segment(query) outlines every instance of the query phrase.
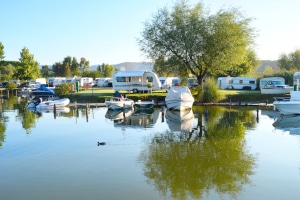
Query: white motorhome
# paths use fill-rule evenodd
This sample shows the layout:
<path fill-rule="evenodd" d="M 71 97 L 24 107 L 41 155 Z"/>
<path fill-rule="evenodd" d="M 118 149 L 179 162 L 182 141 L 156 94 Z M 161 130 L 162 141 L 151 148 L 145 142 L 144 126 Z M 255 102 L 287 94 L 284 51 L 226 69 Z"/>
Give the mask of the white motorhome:
<path fill-rule="evenodd" d="M 66 78 L 64 77 L 50 77 L 52 78 L 48 78 L 48 85 L 51 87 L 55 87 L 56 86 L 64 83 Z"/>
<path fill-rule="evenodd" d="M 179 79 L 176 77 L 159 77 L 159 81 L 160 79 L 162 89 L 169 89 L 173 86 L 172 82 L 173 84 L 173 79 Z"/>
<path fill-rule="evenodd" d="M 93 86 L 94 83 L 93 78 L 87 77 L 78 77 L 74 79 L 76 80 L 74 81 L 79 82 L 79 87 L 80 87 L 89 86 L 87 87 Z"/>
<path fill-rule="evenodd" d="M 257 82 L 256 78 L 246 77 L 232 77 L 231 82 L 231 89 L 246 90 L 255 90 L 257 87 Z"/>
<path fill-rule="evenodd" d="M 97 81 L 96 85 L 99 87 L 111 87 L 112 83 L 112 78 L 98 78 Z"/>
<path fill-rule="evenodd" d="M 65 79 L 65 83 L 72 84 L 76 83 L 75 82 L 75 77 L 70 77 Z"/>
<path fill-rule="evenodd" d="M 154 72 L 148 71 L 116 71 L 113 76 L 113 89 L 116 90 L 126 90 L 133 91 L 133 93 L 137 93 L 141 91 L 148 91 L 149 89 L 149 84 L 151 84 L 151 89 L 154 90 L 160 90 L 161 88 L 161 82 L 160 82 L 158 77 Z"/>

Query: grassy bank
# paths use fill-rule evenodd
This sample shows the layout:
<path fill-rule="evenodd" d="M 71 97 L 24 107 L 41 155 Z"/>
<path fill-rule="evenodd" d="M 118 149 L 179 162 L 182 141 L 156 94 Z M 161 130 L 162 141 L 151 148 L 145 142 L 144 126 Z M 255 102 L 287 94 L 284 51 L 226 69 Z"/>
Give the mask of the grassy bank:
<path fill-rule="evenodd" d="M 253 91 L 247 90 L 220 90 L 220 92 L 223 97 L 218 103 L 237 102 L 262 103 L 266 102 L 271 103 L 274 101 L 273 97 L 285 96 L 286 95 L 263 94 L 258 90 Z M 105 99 L 113 96 L 114 91 L 110 88 L 91 88 L 89 89 L 80 91 L 80 92 L 68 95 L 72 102 L 85 103 L 104 103 Z M 120 91 L 121 93 L 126 94 L 126 96 L 134 100 L 134 101 L 139 100 L 150 100 L 163 101 L 167 93 L 164 91 L 157 91 L 150 93 L 140 93 L 136 94 L 128 93 L 128 91 Z"/>

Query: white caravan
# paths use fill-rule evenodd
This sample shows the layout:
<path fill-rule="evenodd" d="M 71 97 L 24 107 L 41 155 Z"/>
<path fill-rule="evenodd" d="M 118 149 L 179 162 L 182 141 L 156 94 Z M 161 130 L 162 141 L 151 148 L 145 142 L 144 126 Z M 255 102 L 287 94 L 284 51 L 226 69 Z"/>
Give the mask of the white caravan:
<path fill-rule="evenodd" d="M 173 85 L 173 79 L 179 79 L 176 77 L 159 77 L 159 79 L 161 83 L 161 88 L 164 89 L 170 89 Z"/>
<path fill-rule="evenodd" d="M 232 77 L 231 82 L 231 89 L 246 90 L 255 90 L 257 87 L 257 82 L 256 78 L 246 77 Z"/>
<path fill-rule="evenodd" d="M 98 78 L 97 81 L 96 85 L 99 87 L 111 87 L 112 79 L 113 78 Z"/>
<path fill-rule="evenodd" d="M 126 90 L 133 91 L 133 93 L 137 93 L 141 91 L 156 90 L 160 90 L 161 88 L 161 83 L 158 77 L 154 72 L 148 71 L 116 71 L 113 76 L 113 89 L 116 90 Z M 149 88 L 149 84 L 151 84 L 151 88 Z"/>
<path fill-rule="evenodd" d="M 225 77 L 218 77 L 217 82 L 218 80 L 218 87 L 221 89 L 231 89 L 231 79 L 233 79 L 229 76 Z"/>
<path fill-rule="evenodd" d="M 228 76 L 226 77 L 219 77 L 218 80 L 218 87 L 221 89 L 229 89 L 246 90 L 256 90 L 257 86 L 257 82 L 256 78 L 246 77 L 232 77 Z"/>
<path fill-rule="evenodd" d="M 93 86 L 94 83 L 93 78 L 87 77 L 78 77 L 74 79 L 76 80 L 74 81 L 79 82 L 79 87 L 83 87 L 86 86 L 88 87 Z"/>

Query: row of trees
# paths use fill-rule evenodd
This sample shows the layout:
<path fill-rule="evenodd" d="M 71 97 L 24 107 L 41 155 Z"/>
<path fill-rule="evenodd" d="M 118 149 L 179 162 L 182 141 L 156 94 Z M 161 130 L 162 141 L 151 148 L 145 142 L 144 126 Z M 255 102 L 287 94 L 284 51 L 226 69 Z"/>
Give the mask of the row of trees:
<path fill-rule="evenodd" d="M 2 60 L 5 58 L 4 53 L 4 46 L 0 41 L 0 81 L 7 81 L 12 79 L 25 80 L 29 80 L 37 78 L 42 76 L 46 78 L 56 76 L 62 77 L 85 76 L 96 78 L 97 77 L 111 77 L 114 72 L 114 66 L 110 65 L 104 63 L 98 66 L 96 71 L 89 71 L 89 65 L 90 67 L 89 61 L 84 58 L 81 58 L 79 63 L 75 57 L 68 56 L 61 62 L 55 62 L 51 68 L 47 65 L 43 65 L 40 70 L 39 63 L 34 59 L 34 55 L 29 52 L 28 48 L 24 47 L 21 51 L 19 61 L 8 61 Z"/>

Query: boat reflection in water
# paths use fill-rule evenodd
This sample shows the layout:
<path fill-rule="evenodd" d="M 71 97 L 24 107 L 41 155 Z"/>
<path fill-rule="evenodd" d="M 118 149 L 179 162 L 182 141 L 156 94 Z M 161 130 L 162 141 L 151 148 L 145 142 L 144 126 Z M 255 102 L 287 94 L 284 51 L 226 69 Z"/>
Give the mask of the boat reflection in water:
<path fill-rule="evenodd" d="M 285 131 L 289 131 L 290 133 L 291 134 L 300 135 L 300 115 L 281 115 L 273 124 L 273 126 L 277 129 L 278 129 Z"/>
<path fill-rule="evenodd" d="M 132 109 L 130 109 L 130 112 L 125 110 L 124 112 L 122 111 L 116 111 L 108 110 L 106 114 L 106 118 L 112 119 L 115 127 L 119 127 L 124 128 L 126 127 L 131 128 L 152 128 L 161 114 L 159 109 L 139 109 L 135 111 Z"/>
<path fill-rule="evenodd" d="M 123 110 L 116 110 L 108 109 L 105 115 L 105 116 L 107 119 L 111 119 L 114 123 L 115 124 L 123 123 L 128 117 L 132 115 L 133 111 L 133 109 L 131 108 Z"/>
<path fill-rule="evenodd" d="M 56 114 L 63 113 L 68 113 L 70 112 L 70 108 L 68 107 L 58 107 L 54 109 L 53 107 L 51 108 L 45 108 L 41 109 L 37 108 L 29 108 L 27 109 L 34 113 L 40 114 L 45 113 L 58 113 Z"/>
<path fill-rule="evenodd" d="M 194 119 L 194 114 L 192 110 L 193 109 L 183 110 L 182 111 L 168 110 L 167 108 L 166 113 L 166 121 L 171 131 L 188 131 L 195 127 L 193 125 Z"/>

